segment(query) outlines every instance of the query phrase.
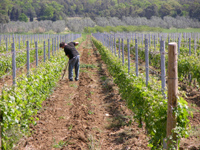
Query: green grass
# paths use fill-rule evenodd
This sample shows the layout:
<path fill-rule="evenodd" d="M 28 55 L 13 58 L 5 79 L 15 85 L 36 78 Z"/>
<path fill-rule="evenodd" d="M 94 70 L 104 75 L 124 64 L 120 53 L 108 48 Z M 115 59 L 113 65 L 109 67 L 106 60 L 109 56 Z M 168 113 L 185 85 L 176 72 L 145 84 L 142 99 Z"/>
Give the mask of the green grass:
<path fill-rule="evenodd" d="M 193 126 L 189 132 L 189 135 L 192 136 L 196 136 L 200 138 L 200 125 L 196 126 Z"/>
<path fill-rule="evenodd" d="M 102 147 L 101 143 L 102 144 L 100 139 L 96 139 L 95 136 L 91 135 L 89 135 L 88 138 L 89 143 L 88 144 L 89 150 L 101 150 L 101 145 Z"/>
<path fill-rule="evenodd" d="M 76 88 L 79 86 L 75 84 L 71 84 L 68 86 Z"/>
<path fill-rule="evenodd" d="M 70 130 L 72 130 L 73 126 L 74 125 L 71 125 L 67 128 Z"/>
<path fill-rule="evenodd" d="M 62 148 L 67 145 L 67 142 L 63 141 L 59 141 L 59 143 L 58 144 L 54 144 L 53 147 L 54 148 Z"/>
<path fill-rule="evenodd" d="M 192 105 L 188 107 L 188 111 L 193 113 L 196 112 L 200 112 L 199 110 L 194 107 L 198 107 L 197 106 L 196 104 L 190 104 Z"/>
<path fill-rule="evenodd" d="M 107 77 L 106 76 L 102 76 L 100 77 L 102 81 L 106 81 Z"/>
<path fill-rule="evenodd" d="M 117 126 L 117 128 L 127 125 L 131 124 L 130 123 L 126 123 L 125 120 L 124 122 L 125 116 L 116 116 L 118 117 L 111 118 L 107 118 L 109 122 L 110 121 L 112 123 L 107 126 L 108 129 L 116 128 Z"/>
<path fill-rule="evenodd" d="M 99 26 L 94 26 L 96 27 L 87 27 L 83 30 L 86 32 L 102 32 L 100 33 L 107 32 L 158 32 L 169 33 L 173 33 L 180 32 L 178 33 L 189 32 L 200 32 L 200 28 L 192 28 L 180 29 L 174 28 L 168 29 L 157 27 L 140 26 L 118 26 L 114 27 L 110 26 L 103 27 Z"/>
<path fill-rule="evenodd" d="M 88 0 L 89 3 L 94 3 L 98 0 Z"/>
<path fill-rule="evenodd" d="M 90 73 L 90 71 L 81 69 L 80 70 L 79 72 Z"/>
<path fill-rule="evenodd" d="M 100 33 L 107 32 L 162 32 L 163 29 L 158 27 L 154 27 L 142 26 L 115 26 L 117 27 L 109 26 L 104 27 L 98 26 L 94 26 L 96 27 L 85 27 L 84 30 L 86 32 L 88 28 L 89 33 L 90 32 L 102 32 Z"/>
<path fill-rule="evenodd" d="M 68 106 L 74 105 L 71 103 L 67 103 Z"/>
<path fill-rule="evenodd" d="M 65 117 L 63 116 L 61 116 L 60 115 L 59 120 L 61 119 L 65 119 Z"/>
<path fill-rule="evenodd" d="M 200 28 L 193 28 L 181 29 L 174 28 L 170 29 L 163 29 L 162 32 L 167 33 L 177 33 L 180 32 L 178 33 L 189 32 L 200 32 Z"/>
<path fill-rule="evenodd" d="M 90 114 L 92 114 L 94 113 L 90 110 L 89 109 L 88 114 L 92 115 Z"/>
<path fill-rule="evenodd" d="M 87 35 L 90 35 L 87 33 L 82 33 L 83 40 L 84 39 L 86 39 Z"/>

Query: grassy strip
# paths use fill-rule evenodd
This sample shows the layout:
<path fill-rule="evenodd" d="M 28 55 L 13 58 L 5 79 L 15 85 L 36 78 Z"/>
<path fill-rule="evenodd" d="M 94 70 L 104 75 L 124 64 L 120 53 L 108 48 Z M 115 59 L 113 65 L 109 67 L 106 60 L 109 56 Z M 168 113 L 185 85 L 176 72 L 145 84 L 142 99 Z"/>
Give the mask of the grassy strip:
<path fill-rule="evenodd" d="M 191 33 L 192 32 L 196 32 L 194 33 L 200 32 L 200 29 L 198 28 L 183 29 L 171 28 L 173 29 L 168 29 L 157 27 L 141 26 L 135 26 L 129 25 L 131 26 L 115 26 L 117 27 L 109 26 L 103 27 L 99 26 L 91 27 L 86 27 L 84 28 L 84 32 L 88 33 L 88 32 L 92 33 L 101 32 L 101 33 L 106 32 L 154 32 L 171 33 L 182 33 L 187 32 Z"/>
<path fill-rule="evenodd" d="M 13 145 L 20 139 L 20 137 L 27 134 L 29 130 L 29 125 L 36 123 L 33 115 L 37 114 L 37 112 L 42 106 L 42 102 L 54 91 L 52 90 L 56 85 L 57 81 L 60 79 L 62 70 L 67 61 L 64 52 L 58 51 L 56 57 L 52 57 L 50 60 L 45 63 L 41 63 L 39 67 L 31 70 L 29 77 L 23 75 L 17 79 L 17 85 L 12 87 L 4 87 L 4 88 L 0 97 L 0 106 L 2 122 L 1 121 L 2 133 L 2 141 L 3 149 L 12 149 Z"/>
<path fill-rule="evenodd" d="M 115 26 L 117 27 L 109 26 L 103 27 L 99 26 L 91 27 L 86 27 L 84 28 L 84 32 L 94 33 L 99 32 L 103 33 L 104 32 L 162 32 L 163 29 L 158 27 L 154 27 L 142 26 L 133 26 L 129 25 L 131 26 Z"/>
<path fill-rule="evenodd" d="M 144 121 L 147 132 L 150 137 L 149 146 L 153 149 L 157 149 L 162 148 L 162 143 L 164 138 L 166 138 L 166 134 L 167 112 L 167 100 L 163 98 L 161 87 L 157 86 L 161 84 L 154 85 L 150 84 L 146 87 L 145 81 L 140 74 L 140 77 L 137 77 L 133 74 L 128 74 L 127 68 L 123 66 L 118 58 L 113 56 L 111 52 L 105 48 L 102 44 L 93 38 L 93 42 L 98 49 L 101 54 L 102 58 L 107 65 L 109 71 L 114 78 L 115 83 L 118 85 L 122 98 L 126 100 L 129 109 L 131 109 L 135 114 L 135 119 L 140 123 L 141 127 Z M 174 112 L 177 117 L 177 125 L 174 131 L 179 139 L 182 137 L 187 135 L 187 129 L 189 121 L 188 118 L 187 106 L 187 102 L 180 97 L 178 103 L 177 109 L 174 109 Z"/>

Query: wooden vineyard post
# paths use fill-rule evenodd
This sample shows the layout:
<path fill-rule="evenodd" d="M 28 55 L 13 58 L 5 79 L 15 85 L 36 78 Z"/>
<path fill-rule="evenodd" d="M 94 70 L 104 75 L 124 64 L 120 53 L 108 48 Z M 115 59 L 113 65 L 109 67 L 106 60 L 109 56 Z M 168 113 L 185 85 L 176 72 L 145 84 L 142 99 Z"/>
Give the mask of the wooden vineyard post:
<path fill-rule="evenodd" d="M 48 58 L 50 61 L 50 39 L 48 39 Z M 58 45 L 59 45 L 59 44 L 58 43 Z M 59 50 L 59 47 L 58 48 Z"/>
<path fill-rule="evenodd" d="M 27 41 L 27 76 L 29 76 L 29 75 L 30 71 L 29 73 L 30 67 L 30 48 L 29 41 Z"/>
<path fill-rule="evenodd" d="M 122 64 L 124 65 L 125 62 L 124 57 L 124 39 L 122 37 Z"/>
<path fill-rule="evenodd" d="M 12 69 L 13 81 L 13 85 L 17 84 L 16 83 L 16 56 L 15 47 L 15 43 L 12 43 Z"/>
<path fill-rule="evenodd" d="M 44 63 L 46 60 L 46 43 L 47 42 L 43 41 L 43 46 L 44 58 Z M 55 48 L 56 48 L 56 47 L 55 46 Z"/>
<path fill-rule="evenodd" d="M 135 41 L 135 60 L 136 70 L 136 74 L 137 78 L 139 73 L 138 72 L 138 63 L 139 65 L 138 60 L 138 42 L 136 38 Z"/>
<path fill-rule="evenodd" d="M 35 48 L 36 60 L 36 67 L 38 67 L 38 42 L 36 40 L 35 44 Z"/>
<path fill-rule="evenodd" d="M 171 131 L 176 127 L 176 117 L 173 111 L 177 106 L 178 85 L 178 81 L 177 56 L 178 55 L 177 50 L 177 43 L 172 42 L 168 44 L 168 103 L 167 120 L 167 139 L 168 137 L 167 145 L 167 149 L 168 149 L 172 146 L 176 148 L 177 150 L 177 141 L 176 134 Z M 170 135 L 172 138 L 169 139 Z"/>
<path fill-rule="evenodd" d="M 129 39 L 127 39 L 127 43 L 128 53 L 128 73 L 130 73 L 130 44 Z"/>
<path fill-rule="evenodd" d="M 145 38 L 145 63 L 146 77 L 146 86 L 148 86 L 149 78 L 149 50 L 148 43 L 148 39 Z"/>
<path fill-rule="evenodd" d="M 114 33 L 114 51 L 116 57 L 116 35 Z"/>
<path fill-rule="evenodd" d="M 121 52 L 121 47 L 120 38 L 118 38 L 119 43 L 118 52 L 119 57 L 118 55 L 119 59 L 120 59 L 120 54 L 121 56 L 120 50 Z"/>
<path fill-rule="evenodd" d="M 56 36 L 54 39 L 54 44 L 55 56 L 57 54 L 56 49 Z"/>

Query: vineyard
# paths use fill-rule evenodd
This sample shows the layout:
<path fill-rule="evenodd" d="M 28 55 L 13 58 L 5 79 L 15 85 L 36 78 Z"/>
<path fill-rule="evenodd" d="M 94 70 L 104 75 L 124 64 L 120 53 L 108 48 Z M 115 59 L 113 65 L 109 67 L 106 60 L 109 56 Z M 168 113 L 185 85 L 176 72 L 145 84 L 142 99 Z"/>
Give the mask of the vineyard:
<path fill-rule="evenodd" d="M 53 35 L 35 35 L 31 36 L 21 35 L 1 35 L 0 56 L 0 62 L 1 66 L 0 70 L 1 104 L 1 143 L 4 149 L 98 149 L 164 149 L 166 142 L 167 106 L 167 91 L 168 43 L 175 40 L 178 44 L 178 69 L 179 95 L 177 107 L 173 111 L 177 119 L 176 127 L 173 132 L 177 135 L 180 149 L 199 149 L 200 111 L 200 93 L 199 89 L 200 81 L 200 65 L 198 61 L 200 53 L 200 47 L 199 34 L 185 34 L 181 35 L 175 34 L 149 34 L 127 33 L 108 34 L 96 33 L 91 36 L 83 34 Z M 68 60 L 58 46 L 61 41 L 69 42 L 72 41 L 79 41 L 79 47 L 77 48 L 80 54 L 81 61 L 80 70 L 80 81 L 69 82 L 66 74 L 64 79 L 61 80 L 62 71 Z"/>

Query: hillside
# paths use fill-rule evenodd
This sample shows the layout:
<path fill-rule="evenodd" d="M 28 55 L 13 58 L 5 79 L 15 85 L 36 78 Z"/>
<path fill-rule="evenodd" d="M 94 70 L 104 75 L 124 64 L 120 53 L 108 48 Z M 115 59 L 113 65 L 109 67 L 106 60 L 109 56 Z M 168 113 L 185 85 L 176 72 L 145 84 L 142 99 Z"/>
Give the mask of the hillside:
<path fill-rule="evenodd" d="M 180 16 L 188 17 L 198 19 L 200 22 L 200 0 L 75 0 L 77 1 L 69 0 L 59 0 L 55 1 L 51 0 L 14 0 L 16 1 L 8 0 L 0 0 L 0 23 L 6 23 L 10 21 L 29 21 L 27 20 L 33 21 L 34 19 L 41 20 L 50 20 L 54 21 L 64 19 L 64 21 L 66 17 L 89 17 L 94 20 L 95 17 L 116 17 L 120 19 L 124 16 L 137 17 L 145 17 L 149 19 L 153 16 L 159 17 L 163 18 L 165 16 L 169 16 L 173 17 Z"/>

